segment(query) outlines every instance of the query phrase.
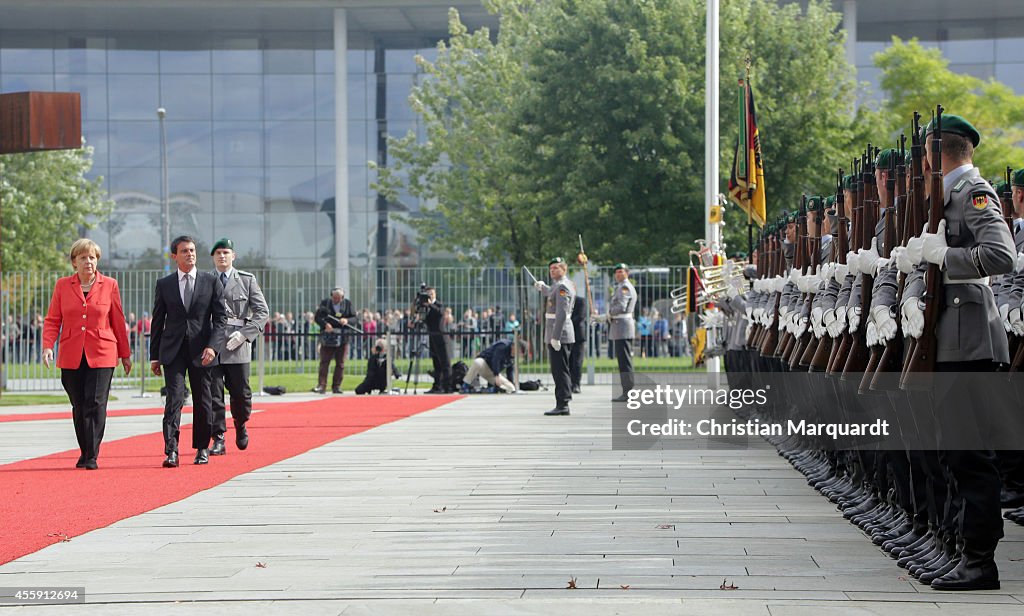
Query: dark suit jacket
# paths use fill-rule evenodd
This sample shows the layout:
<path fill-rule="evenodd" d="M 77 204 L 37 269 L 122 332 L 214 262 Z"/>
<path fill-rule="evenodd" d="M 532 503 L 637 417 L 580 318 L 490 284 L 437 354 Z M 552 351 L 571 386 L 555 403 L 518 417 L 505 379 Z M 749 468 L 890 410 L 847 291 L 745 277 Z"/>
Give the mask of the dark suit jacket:
<path fill-rule="evenodd" d="M 225 343 L 226 312 L 222 298 L 222 288 L 216 277 L 207 272 L 197 272 L 191 307 L 186 314 L 179 289 L 178 271 L 176 269 L 172 274 L 157 280 L 152 318 L 150 346 L 150 360 L 158 360 L 164 365 L 170 364 L 176 357 L 183 343 L 187 341 L 189 357 L 194 365 L 201 366 L 201 357 L 204 347 L 222 348 Z"/>
<path fill-rule="evenodd" d="M 343 340 L 347 331 L 352 331 L 347 328 L 339 325 L 336 319 L 344 318 L 350 321 L 357 317 L 350 299 L 346 297 L 342 299 L 339 313 L 335 313 L 332 300 L 329 296 L 327 299 L 322 300 L 314 316 L 314 321 L 321 327 L 321 340 L 328 334 L 324 330 L 330 316 L 330 322 L 335 333 Z"/>
<path fill-rule="evenodd" d="M 582 295 L 577 295 L 570 317 L 574 329 L 575 339 L 576 343 L 586 341 L 588 337 L 588 310 L 586 298 Z"/>

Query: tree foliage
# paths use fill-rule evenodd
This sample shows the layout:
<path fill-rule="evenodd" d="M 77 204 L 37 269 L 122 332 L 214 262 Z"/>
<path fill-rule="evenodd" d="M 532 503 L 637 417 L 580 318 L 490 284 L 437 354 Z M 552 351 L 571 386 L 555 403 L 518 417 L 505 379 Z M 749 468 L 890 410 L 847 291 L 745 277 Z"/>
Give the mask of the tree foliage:
<path fill-rule="evenodd" d="M 874 126 L 873 136 L 877 143 L 893 143 L 901 131 L 910 136 L 912 115 L 915 110 L 923 115 L 922 125 L 928 121 L 937 104 L 942 104 L 946 113 L 960 115 L 972 123 L 983 136 L 975 154 L 974 162 L 986 176 L 1001 175 L 1007 164 L 1017 168 L 1024 163 L 1024 150 L 1018 144 L 1024 142 L 1024 96 L 1015 95 L 1011 88 L 993 79 L 985 80 L 951 71 L 947 60 L 939 49 L 923 47 L 917 40 L 903 41 L 895 37 L 891 46 L 875 55 L 874 62 L 882 71 L 879 83 L 883 95 Z"/>
<path fill-rule="evenodd" d="M 450 40 L 441 44 L 436 62 L 419 61 L 427 76 L 412 98 L 427 133 L 420 143 L 412 135 L 389 144 L 393 160 L 380 173 L 379 188 L 393 198 L 401 189 L 437 204 L 416 223 L 425 240 L 485 261 L 510 259 L 517 265 L 575 253 L 578 233 L 583 235 L 589 256 L 598 261 L 681 262 L 703 233 L 704 185 L 705 3 L 688 0 L 488 0 L 487 5 L 501 17 L 497 38 L 486 31 L 469 33 L 453 11 Z M 796 3 L 781 7 L 773 0 L 724 0 L 721 11 L 721 192 L 731 164 L 736 131 L 735 84 L 749 53 L 760 123 L 770 214 L 795 205 L 801 192 L 812 190 L 857 140 L 858 118 L 851 113 L 854 94 L 853 70 L 845 59 L 839 15 L 824 0 L 812 0 L 804 12 Z M 745 237 L 745 217 L 732 213 L 733 235 Z"/>
<path fill-rule="evenodd" d="M 4 271 L 59 270 L 67 266 L 67 252 L 72 242 L 82 236 L 82 231 L 92 227 L 98 218 L 106 217 L 112 205 L 102 189 L 102 178 L 87 180 L 84 175 L 92 168 L 92 147 L 84 147 L 79 149 L 0 156 L 0 211 L 2 235 L 2 266 Z"/>

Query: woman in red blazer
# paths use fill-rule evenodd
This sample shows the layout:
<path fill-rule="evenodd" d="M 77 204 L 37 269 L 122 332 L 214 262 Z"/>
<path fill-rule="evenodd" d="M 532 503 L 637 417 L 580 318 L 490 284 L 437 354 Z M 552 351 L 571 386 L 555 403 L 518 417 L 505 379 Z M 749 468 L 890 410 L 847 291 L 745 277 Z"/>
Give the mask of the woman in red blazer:
<path fill-rule="evenodd" d="M 76 468 L 97 469 L 97 458 L 105 427 L 106 411 L 111 380 L 119 358 L 126 374 L 131 370 L 130 350 L 122 304 L 116 280 L 98 273 L 97 267 L 101 254 L 99 246 L 90 239 L 79 239 L 71 246 L 70 259 L 76 273 L 57 281 L 44 324 L 42 361 L 48 368 L 53 360 L 53 347 L 60 334 L 57 365 L 61 370 L 61 382 L 71 401 L 75 429 L 81 452 Z"/>

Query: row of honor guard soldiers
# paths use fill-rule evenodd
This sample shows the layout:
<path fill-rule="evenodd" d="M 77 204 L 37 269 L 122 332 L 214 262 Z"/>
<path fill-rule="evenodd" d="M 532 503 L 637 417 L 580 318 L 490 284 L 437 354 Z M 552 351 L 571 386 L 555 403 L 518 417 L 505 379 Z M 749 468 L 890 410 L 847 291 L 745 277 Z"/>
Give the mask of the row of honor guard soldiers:
<path fill-rule="evenodd" d="M 1002 508 L 1006 518 L 1024 525 L 1024 457 L 1020 451 L 992 446 L 990 420 L 980 418 L 983 405 L 999 404 L 986 379 L 1024 364 L 1024 220 L 1024 168 L 1007 175 L 1006 185 L 994 188 L 971 162 L 982 137 L 966 118 L 943 114 L 941 106 L 923 128 L 915 112 L 910 145 L 902 135 L 896 148 L 880 150 L 871 147 L 855 160 L 848 176 L 839 171 L 834 195 L 805 197 L 799 211 L 766 227 L 745 275 L 753 284 L 729 288 L 718 304 L 729 320 L 725 359 L 731 387 L 754 387 L 772 377 L 780 384 L 779 401 L 745 412 L 760 419 L 814 419 L 816 412 L 858 421 L 884 408 L 894 420 L 897 446 L 824 447 L 823 441 L 790 436 L 769 438 L 810 483 L 921 582 L 939 590 L 980 590 L 1000 588 L 995 552 L 1003 533 Z M 965 427 L 978 436 L 968 448 L 957 441 Z"/>

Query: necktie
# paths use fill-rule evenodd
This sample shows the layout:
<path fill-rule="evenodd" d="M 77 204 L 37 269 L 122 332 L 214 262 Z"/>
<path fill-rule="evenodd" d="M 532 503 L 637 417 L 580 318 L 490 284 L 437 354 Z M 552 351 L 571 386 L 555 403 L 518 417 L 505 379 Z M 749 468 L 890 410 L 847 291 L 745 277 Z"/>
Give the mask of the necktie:
<path fill-rule="evenodd" d="M 191 280 L 191 276 L 186 275 L 184 293 L 184 306 L 186 310 L 189 310 L 192 302 L 193 292 L 193 288 Z"/>
<path fill-rule="evenodd" d="M 223 287 L 226 287 L 227 281 L 227 276 L 226 272 L 221 272 L 220 275 L 220 279 Z"/>

